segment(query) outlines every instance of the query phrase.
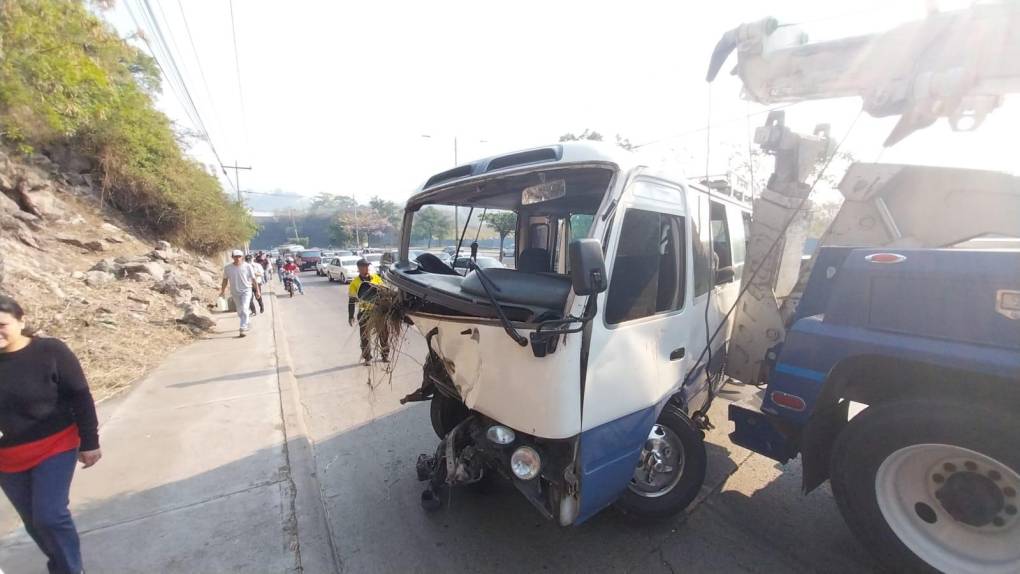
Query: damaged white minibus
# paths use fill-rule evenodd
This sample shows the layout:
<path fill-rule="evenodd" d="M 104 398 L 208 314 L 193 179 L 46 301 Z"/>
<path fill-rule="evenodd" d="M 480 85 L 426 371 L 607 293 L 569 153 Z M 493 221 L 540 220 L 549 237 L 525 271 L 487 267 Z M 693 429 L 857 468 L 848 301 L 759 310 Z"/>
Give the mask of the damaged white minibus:
<path fill-rule="evenodd" d="M 564 525 L 579 524 L 614 502 L 625 511 L 642 517 L 660 517 L 683 510 L 696 496 L 704 479 L 706 460 L 702 429 L 709 424 L 705 413 L 720 382 L 729 330 L 727 312 L 737 297 L 744 263 L 750 200 L 726 185 L 691 184 L 675 166 L 644 163 L 638 155 L 617 147 L 590 143 L 565 143 L 478 160 L 432 176 L 406 205 L 399 259 L 384 279 L 399 291 L 404 313 L 429 342 L 422 387 L 401 402 L 431 400 L 432 426 L 441 440 L 435 452 L 418 460 L 419 479 L 428 483 L 421 500 L 427 508 L 439 507 L 438 489 L 476 482 L 493 473 L 504 475 L 546 516 Z M 516 213 L 514 269 L 469 265 L 457 271 L 431 252 L 407 259 L 412 239 L 420 230 L 414 219 L 430 206 L 457 206 L 464 228 L 458 230 L 461 256 L 477 257 L 476 229 L 485 214 Z"/>

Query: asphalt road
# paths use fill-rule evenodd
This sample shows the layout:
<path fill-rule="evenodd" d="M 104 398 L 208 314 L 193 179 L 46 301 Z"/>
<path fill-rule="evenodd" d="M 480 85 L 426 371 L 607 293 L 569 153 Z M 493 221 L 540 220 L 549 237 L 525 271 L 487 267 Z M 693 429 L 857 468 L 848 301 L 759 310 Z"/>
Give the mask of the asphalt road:
<path fill-rule="evenodd" d="M 305 295 L 277 300 L 297 384 L 305 423 L 314 444 L 314 463 L 338 568 L 342 572 L 679 572 L 871 572 L 873 562 L 842 521 L 827 485 L 804 497 L 800 492 L 800 467 L 794 462 L 784 468 L 727 442 L 726 401 L 717 401 L 712 419 L 719 427 L 709 434 L 709 473 L 702 495 L 687 513 L 657 524 L 640 524 L 610 508 L 579 527 L 562 528 L 542 518 L 511 485 L 497 482 L 485 491 L 458 489 L 437 513 L 425 513 L 419 505 L 421 486 L 415 479 L 414 461 L 419 454 L 433 451 L 437 442 L 428 420 L 428 404 L 399 405 L 398 399 L 418 387 L 425 342 L 412 330 L 388 374 L 380 362 L 368 367 L 360 365 L 357 332 L 347 324 L 346 288 L 305 272 Z"/>

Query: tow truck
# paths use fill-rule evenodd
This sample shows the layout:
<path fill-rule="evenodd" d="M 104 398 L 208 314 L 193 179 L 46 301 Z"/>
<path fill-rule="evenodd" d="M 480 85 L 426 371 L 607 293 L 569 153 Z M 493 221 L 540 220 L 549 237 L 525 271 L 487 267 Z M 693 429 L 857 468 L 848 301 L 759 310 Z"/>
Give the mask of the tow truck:
<path fill-rule="evenodd" d="M 1020 427 L 1020 249 L 968 249 L 981 240 L 1002 241 L 1020 237 L 1020 178 L 1006 173 L 896 164 L 853 163 L 837 186 L 845 201 L 811 258 L 802 259 L 813 173 L 828 166 L 834 146 L 824 124 L 808 135 L 794 132 L 779 109 L 754 133 L 757 144 L 776 159 L 774 173 L 751 205 L 743 194 L 711 181 L 689 181 L 670 166 L 652 165 L 620 150 L 584 144 L 560 144 L 477 160 L 431 176 L 406 206 L 399 259 L 385 277 L 402 295 L 400 313 L 425 335 L 428 347 L 421 387 L 401 402 L 429 401 L 439 445 L 416 464 L 425 508 L 439 507 L 438 489 L 478 482 L 493 472 L 507 477 L 542 514 L 564 525 L 579 525 L 609 504 L 649 521 L 680 511 L 694 499 L 704 479 L 708 409 L 728 378 L 760 388 L 754 397 L 729 407 L 733 442 L 784 463 L 800 455 L 806 492 L 828 481 L 850 529 L 892 571 L 1020 572 L 1020 455 L 1014 446 Z M 713 80 L 734 50 L 745 96 L 765 105 L 858 95 L 868 115 L 900 117 L 886 144 L 892 145 L 944 117 L 957 130 L 976 128 L 1020 86 L 1020 3 L 1002 3 L 946 12 L 875 35 L 812 44 L 798 29 L 765 19 L 726 32 L 713 53 L 707 80 Z M 408 260 L 415 214 L 433 204 L 481 211 L 508 210 L 517 214 L 516 270 L 471 268 L 460 274 L 427 254 Z"/>
<path fill-rule="evenodd" d="M 811 190 L 805 179 L 832 143 L 825 136 L 797 134 L 786 128 L 780 111 L 757 130 L 756 141 L 775 158 L 775 174 L 755 204 L 747 262 L 755 272 L 745 274 L 725 371 L 729 377 L 762 388 L 752 399 L 729 406 L 733 442 L 783 463 L 799 455 L 803 466 L 803 490 L 807 493 L 829 479 L 841 513 L 857 536 L 889 571 L 1020 572 L 1020 455 L 1015 447 L 1020 431 L 1020 253 L 1020 179 L 1010 174 L 926 166 L 853 163 L 838 186 L 845 201 L 810 260 L 802 263 L 804 198 Z M 937 13 L 878 35 L 809 44 L 804 33 L 768 18 L 727 31 L 713 53 L 707 80 L 712 81 L 731 52 L 737 50 L 737 68 L 747 98 L 766 105 L 860 95 L 864 111 L 874 116 L 900 116 L 885 145 L 892 145 L 943 117 L 957 130 L 976 129 L 1020 84 L 1020 3 L 978 4 L 957 12 Z M 992 237 L 1010 249 L 974 250 Z"/>

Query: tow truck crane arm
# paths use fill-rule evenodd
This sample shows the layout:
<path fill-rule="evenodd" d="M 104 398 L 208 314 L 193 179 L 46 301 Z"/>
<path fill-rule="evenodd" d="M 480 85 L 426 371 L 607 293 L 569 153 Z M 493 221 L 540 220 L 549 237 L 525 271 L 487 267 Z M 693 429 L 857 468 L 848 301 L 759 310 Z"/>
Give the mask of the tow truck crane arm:
<path fill-rule="evenodd" d="M 1020 91 L 1020 2 L 978 4 L 961 11 L 934 13 L 922 20 L 905 24 L 883 33 L 809 44 L 807 35 L 795 26 L 781 26 L 772 18 L 744 24 L 724 34 L 713 52 L 707 79 L 712 82 L 734 49 L 739 55 L 734 73 L 743 80 L 745 97 L 762 104 L 861 96 L 864 110 L 875 117 L 900 116 L 900 121 L 886 141 L 887 147 L 944 116 L 955 130 L 974 130 L 1002 101 L 1003 94 Z"/>
<path fill-rule="evenodd" d="M 1006 4 L 976 4 L 967 10 L 936 14 L 885 33 L 811 44 L 797 28 L 782 27 L 772 18 L 739 26 L 723 35 L 712 56 L 707 80 L 713 81 L 732 50 L 739 53 L 734 73 L 743 80 L 745 97 L 764 104 L 857 96 L 863 98 L 863 110 L 874 116 L 900 115 L 900 121 L 885 143 L 890 145 L 941 117 L 948 118 L 953 129 L 975 129 L 1010 92 L 1020 92 L 1020 1 Z M 773 112 L 755 134 L 755 142 L 775 159 L 775 169 L 766 189 L 755 200 L 740 301 L 737 306 L 726 371 L 729 376 L 751 384 L 766 381 L 767 353 L 783 341 L 815 259 L 800 261 L 807 232 L 808 177 L 832 150 L 827 125 L 819 125 L 811 135 L 797 134 L 784 125 L 784 112 Z M 925 247 L 946 247 L 982 235 L 1020 236 L 1020 177 L 993 172 L 916 166 L 854 163 L 838 186 L 846 201 L 818 245 Z"/>

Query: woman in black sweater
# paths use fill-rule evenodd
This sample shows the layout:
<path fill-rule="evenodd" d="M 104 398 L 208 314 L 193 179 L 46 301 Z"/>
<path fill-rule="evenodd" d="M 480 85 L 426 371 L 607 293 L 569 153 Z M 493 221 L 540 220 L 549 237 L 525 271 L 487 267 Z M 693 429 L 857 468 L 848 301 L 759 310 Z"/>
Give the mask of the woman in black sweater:
<path fill-rule="evenodd" d="M 0 294 L 0 486 L 23 520 L 25 528 L 48 559 L 48 570 L 52 573 L 79 574 L 82 570 L 79 538 L 69 510 L 69 489 L 76 461 L 82 462 L 85 469 L 93 465 L 101 458 L 98 437 L 98 425 L 94 403 L 79 362 L 70 349 L 59 340 L 26 336 L 24 312 L 15 300 Z"/>

